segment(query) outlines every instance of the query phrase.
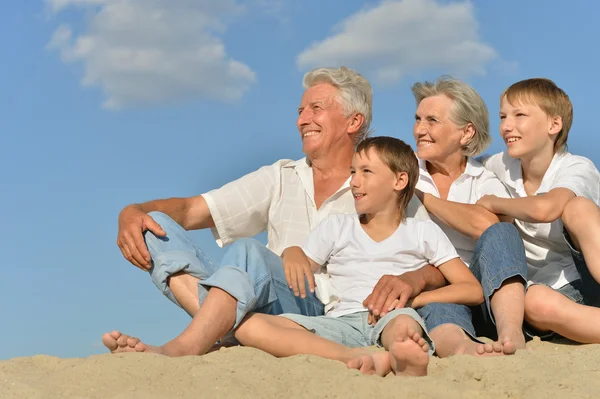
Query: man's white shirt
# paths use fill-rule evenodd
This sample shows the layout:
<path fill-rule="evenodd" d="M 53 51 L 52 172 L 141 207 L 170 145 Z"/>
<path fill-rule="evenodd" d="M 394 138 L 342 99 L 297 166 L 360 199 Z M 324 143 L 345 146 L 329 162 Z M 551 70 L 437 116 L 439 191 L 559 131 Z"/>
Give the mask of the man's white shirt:
<path fill-rule="evenodd" d="M 317 209 L 314 197 L 313 171 L 306 157 L 296 161 L 288 160 L 280 160 L 271 165 L 263 167 L 215 190 L 202 194 L 207 203 L 215 225 L 212 231 L 218 245 L 222 247 L 240 238 L 253 236 L 266 230 L 268 234 L 268 248 L 279 256 L 286 247 L 304 245 L 310 232 L 330 214 L 356 214 L 353 197 L 350 188 L 350 178 L 328 199 Z M 429 219 L 428 214 L 418 199 L 413 198 L 407 210 L 407 215 L 423 219 Z"/>

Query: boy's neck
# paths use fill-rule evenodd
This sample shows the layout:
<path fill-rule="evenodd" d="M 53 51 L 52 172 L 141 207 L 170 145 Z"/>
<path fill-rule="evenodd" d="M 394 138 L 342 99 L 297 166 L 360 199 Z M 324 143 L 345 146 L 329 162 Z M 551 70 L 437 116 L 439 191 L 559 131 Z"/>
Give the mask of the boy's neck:
<path fill-rule="evenodd" d="M 364 214 L 360 215 L 361 228 L 376 242 L 380 242 L 388 238 L 397 230 L 400 223 L 401 214 L 396 206 L 393 210 L 384 211 L 371 214 Z"/>
<path fill-rule="evenodd" d="M 554 152 L 552 148 L 546 149 L 530 156 L 524 156 L 520 158 L 521 164 L 523 183 L 531 187 L 535 187 L 535 192 L 541 184 L 542 180 L 552 161 L 554 156 Z"/>

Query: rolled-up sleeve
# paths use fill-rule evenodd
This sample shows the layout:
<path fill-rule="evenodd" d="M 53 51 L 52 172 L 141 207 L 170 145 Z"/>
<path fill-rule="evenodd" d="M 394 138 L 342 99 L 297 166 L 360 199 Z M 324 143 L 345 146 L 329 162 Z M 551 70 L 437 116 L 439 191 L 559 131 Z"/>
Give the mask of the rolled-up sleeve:
<path fill-rule="evenodd" d="M 215 190 L 202 194 L 206 201 L 215 225 L 212 229 L 213 236 L 220 247 L 227 245 L 239 238 L 246 237 L 251 237 L 263 231 L 267 228 L 269 217 L 269 212 L 273 199 L 281 185 L 281 165 L 290 161 L 282 160 L 271 165 L 265 166 L 254 172 L 248 174 Z"/>

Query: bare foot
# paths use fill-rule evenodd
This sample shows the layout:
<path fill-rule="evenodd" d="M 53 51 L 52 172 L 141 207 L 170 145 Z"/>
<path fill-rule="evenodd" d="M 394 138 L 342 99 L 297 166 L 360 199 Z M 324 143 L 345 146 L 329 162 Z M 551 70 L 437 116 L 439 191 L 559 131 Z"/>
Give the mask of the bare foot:
<path fill-rule="evenodd" d="M 422 337 L 420 333 L 416 332 L 405 325 L 398 324 L 395 331 L 394 341 L 389 348 L 390 358 L 390 365 L 396 376 L 423 376 L 427 375 L 427 368 L 429 360 L 429 346 L 426 340 Z"/>
<path fill-rule="evenodd" d="M 517 349 L 513 342 L 506 338 L 503 342 L 495 341 L 491 343 L 479 344 L 475 344 L 475 353 L 470 353 L 477 356 L 496 356 L 511 355 L 515 353 Z"/>
<path fill-rule="evenodd" d="M 517 350 L 526 349 L 526 341 L 524 336 L 522 330 L 517 330 L 512 333 L 507 333 L 499 334 L 499 341 L 503 347 L 503 352 L 506 354 L 514 354 Z"/>
<path fill-rule="evenodd" d="M 113 353 L 139 352 L 154 353 L 161 353 L 160 348 L 147 345 L 140 341 L 138 338 L 132 337 L 115 330 L 109 333 L 103 334 L 102 339 L 104 345 Z"/>
<path fill-rule="evenodd" d="M 384 352 L 377 352 L 361 354 L 347 362 L 348 368 L 359 370 L 362 374 L 371 375 L 385 376 L 391 371 L 390 360 L 390 354 L 386 351 Z"/>

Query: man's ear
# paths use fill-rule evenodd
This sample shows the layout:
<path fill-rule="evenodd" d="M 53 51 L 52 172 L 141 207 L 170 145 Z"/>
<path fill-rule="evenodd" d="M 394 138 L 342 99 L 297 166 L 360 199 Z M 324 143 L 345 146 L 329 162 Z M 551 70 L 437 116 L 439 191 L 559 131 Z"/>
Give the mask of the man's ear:
<path fill-rule="evenodd" d="M 463 129 L 462 137 L 461 138 L 460 142 L 462 146 L 466 146 L 473 138 L 476 132 L 475 126 L 471 123 L 468 123 Z"/>
<path fill-rule="evenodd" d="M 356 134 L 360 129 L 363 125 L 365 120 L 364 115 L 363 115 L 359 113 L 354 113 L 350 118 L 350 122 L 347 130 L 349 134 Z"/>
<path fill-rule="evenodd" d="M 400 172 L 396 173 L 396 181 L 394 185 L 394 189 L 397 191 L 402 191 L 408 184 L 408 174 L 405 172 Z"/>
<path fill-rule="evenodd" d="M 548 133 L 552 136 L 554 136 L 561 132 L 563 126 L 562 117 L 558 116 L 548 117 L 549 126 L 548 129 Z"/>

